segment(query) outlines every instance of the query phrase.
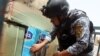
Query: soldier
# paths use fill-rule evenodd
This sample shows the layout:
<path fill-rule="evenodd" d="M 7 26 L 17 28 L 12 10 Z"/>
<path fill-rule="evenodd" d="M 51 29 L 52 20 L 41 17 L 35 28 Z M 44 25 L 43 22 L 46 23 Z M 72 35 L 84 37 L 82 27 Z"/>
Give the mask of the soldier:
<path fill-rule="evenodd" d="M 51 38 L 51 41 L 55 39 L 55 36 L 57 36 L 59 45 L 58 51 L 56 53 L 55 52 L 53 56 L 93 56 L 92 49 L 93 51 L 93 42 L 94 44 L 93 40 L 92 35 L 94 28 L 93 30 L 93 25 L 91 21 L 89 19 L 85 12 L 81 10 L 76 9 L 72 10 L 69 10 L 69 5 L 67 1 L 65 0 L 49 0 L 46 6 L 43 6 L 43 9 L 41 10 L 44 16 L 48 17 L 49 19 L 50 17 L 51 22 L 54 26 L 54 28 L 52 32 L 51 33 L 51 37 L 49 36 L 47 36 L 45 40 L 42 43 L 34 45 L 31 49 L 32 52 L 35 52 L 42 48 L 45 44 L 47 44 L 50 40 Z"/>

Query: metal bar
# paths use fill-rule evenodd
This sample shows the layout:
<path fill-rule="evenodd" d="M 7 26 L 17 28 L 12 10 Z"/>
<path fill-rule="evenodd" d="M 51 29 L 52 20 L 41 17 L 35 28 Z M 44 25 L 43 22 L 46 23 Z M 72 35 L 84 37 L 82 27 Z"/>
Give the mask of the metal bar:
<path fill-rule="evenodd" d="M 100 43 L 99 41 L 98 51 L 97 52 L 97 56 L 99 56 L 99 51 L 100 47 Z"/>
<path fill-rule="evenodd" d="M 12 55 L 16 56 L 16 52 L 18 41 L 18 39 L 19 27 L 17 29 L 16 40 L 14 50 L 14 54 Z"/>
<path fill-rule="evenodd" d="M 99 26 L 95 26 L 93 27 L 97 30 L 100 30 L 100 27 Z"/>
<path fill-rule="evenodd" d="M 100 35 L 100 32 L 95 32 L 96 35 Z"/>
<path fill-rule="evenodd" d="M 27 26 L 22 24 L 11 20 L 3 20 L 6 22 L 10 24 L 11 24 L 18 26 L 26 28 L 25 29 L 29 27 Z"/>

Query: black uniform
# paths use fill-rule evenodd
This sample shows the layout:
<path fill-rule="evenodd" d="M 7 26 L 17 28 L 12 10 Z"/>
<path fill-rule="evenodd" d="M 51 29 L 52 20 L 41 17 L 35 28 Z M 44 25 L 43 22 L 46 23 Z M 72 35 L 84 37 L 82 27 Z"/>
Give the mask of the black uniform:
<path fill-rule="evenodd" d="M 54 36 L 57 36 L 59 44 L 59 50 L 61 51 L 66 49 L 66 50 L 72 54 L 79 56 L 93 56 L 92 52 L 93 46 L 94 41 L 92 36 L 93 30 L 93 25 L 90 23 L 90 21 L 87 16 L 85 12 L 80 10 L 75 9 L 70 11 L 69 10 L 67 17 L 65 21 L 61 26 L 57 28 L 55 26 L 55 29 L 51 32 L 52 40 L 56 37 Z M 90 30 L 91 27 L 90 26 L 92 25 L 92 29 Z"/>

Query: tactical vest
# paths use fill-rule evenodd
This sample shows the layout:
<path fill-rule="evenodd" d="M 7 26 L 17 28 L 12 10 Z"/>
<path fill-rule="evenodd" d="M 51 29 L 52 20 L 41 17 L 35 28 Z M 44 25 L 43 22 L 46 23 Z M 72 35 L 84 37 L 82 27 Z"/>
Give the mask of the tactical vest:
<path fill-rule="evenodd" d="M 59 45 L 59 49 L 57 50 L 61 51 L 66 49 L 70 46 L 73 45 L 76 41 L 76 36 L 71 34 L 70 31 L 71 33 L 71 23 L 69 23 L 67 24 L 67 28 L 65 27 L 67 29 L 63 29 L 59 32 L 57 34 Z M 91 43 L 90 44 L 90 40 L 92 36 L 93 31 L 94 32 L 93 24 L 90 20 L 90 32 L 89 43 L 88 41 L 89 44 L 87 48 L 82 52 L 79 54 L 83 53 L 87 53 L 92 51 L 93 49 L 93 45 L 95 44 Z"/>
<path fill-rule="evenodd" d="M 59 32 L 57 34 L 59 45 L 59 50 L 61 51 L 68 48 L 68 47 L 72 45 L 76 42 L 76 38 L 74 34 L 73 36 L 71 33 L 71 24 L 77 19 L 73 20 L 68 20 L 64 22 L 67 22 L 64 26 L 63 28 L 59 29 Z"/>

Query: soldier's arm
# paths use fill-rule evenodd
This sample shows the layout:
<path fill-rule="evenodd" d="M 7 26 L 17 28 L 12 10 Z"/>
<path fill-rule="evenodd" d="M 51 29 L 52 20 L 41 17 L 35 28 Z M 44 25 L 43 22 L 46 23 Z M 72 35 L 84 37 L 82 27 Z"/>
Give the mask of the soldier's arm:
<path fill-rule="evenodd" d="M 38 51 L 43 47 L 49 42 L 46 38 L 45 40 L 38 44 L 33 44 L 35 45 L 31 47 L 30 51 L 33 52 L 33 53 Z"/>
<path fill-rule="evenodd" d="M 77 42 L 75 43 L 66 50 L 72 54 L 77 55 L 83 51 L 88 47 L 89 35 L 90 35 L 89 26 L 89 19 L 86 19 L 86 17 L 81 17 L 74 25 L 73 29 L 74 33 L 76 36 L 77 41 L 76 39 Z"/>
<path fill-rule="evenodd" d="M 54 31 L 53 30 L 50 34 L 46 35 L 44 39 L 41 43 L 35 44 L 34 43 L 34 47 L 33 45 L 30 50 L 32 51 L 30 52 L 37 52 L 38 51 L 48 43 L 53 41 L 55 39 L 55 35 L 56 35 Z"/>

